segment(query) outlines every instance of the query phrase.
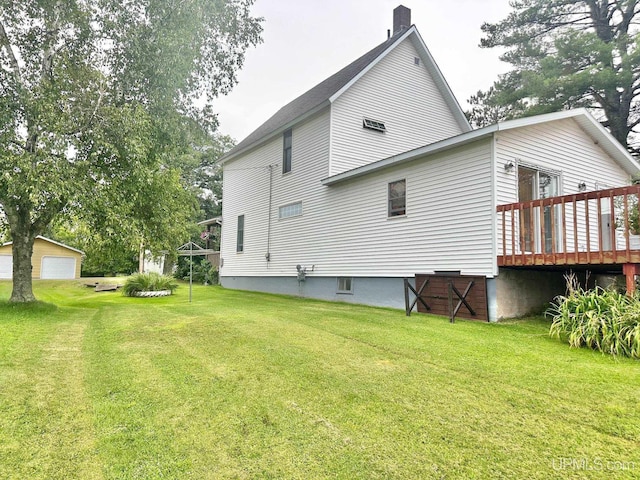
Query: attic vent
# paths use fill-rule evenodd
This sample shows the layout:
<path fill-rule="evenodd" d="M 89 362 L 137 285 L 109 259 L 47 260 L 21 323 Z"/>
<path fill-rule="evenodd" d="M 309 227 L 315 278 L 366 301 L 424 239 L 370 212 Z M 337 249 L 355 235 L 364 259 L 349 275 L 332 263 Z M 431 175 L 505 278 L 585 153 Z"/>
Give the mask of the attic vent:
<path fill-rule="evenodd" d="M 420 58 L 418 57 L 414 57 L 414 63 L 417 67 L 418 66 L 420 65 Z"/>
<path fill-rule="evenodd" d="M 385 124 L 382 122 L 366 118 L 364 118 L 363 121 L 363 128 L 369 129 L 382 132 L 385 132 L 386 130 Z"/>

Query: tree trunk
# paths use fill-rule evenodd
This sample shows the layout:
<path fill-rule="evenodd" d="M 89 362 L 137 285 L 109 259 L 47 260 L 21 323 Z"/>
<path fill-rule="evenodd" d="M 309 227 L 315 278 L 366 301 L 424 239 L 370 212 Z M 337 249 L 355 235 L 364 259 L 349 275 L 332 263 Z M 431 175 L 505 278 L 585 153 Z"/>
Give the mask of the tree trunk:
<path fill-rule="evenodd" d="M 36 301 L 32 287 L 32 266 L 31 261 L 33 250 L 33 246 L 35 237 L 28 233 L 26 229 L 19 231 L 12 229 L 12 235 L 13 243 L 12 247 L 13 261 L 13 288 L 10 302 L 22 303 Z"/>

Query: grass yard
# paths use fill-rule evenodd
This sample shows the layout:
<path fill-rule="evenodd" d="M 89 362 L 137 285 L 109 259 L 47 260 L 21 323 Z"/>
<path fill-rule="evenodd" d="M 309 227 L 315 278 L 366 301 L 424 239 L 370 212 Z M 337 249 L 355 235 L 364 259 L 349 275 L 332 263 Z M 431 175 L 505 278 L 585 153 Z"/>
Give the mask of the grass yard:
<path fill-rule="evenodd" d="M 47 304 L 27 308 L 8 305 L 11 283 L 0 281 L 0 478 L 35 479 L 221 478 L 337 479 L 640 478 L 640 361 L 611 358 L 588 350 L 577 350 L 548 337 L 548 322 L 541 319 L 495 324 L 461 321 L 451 325 L 445 318 L 417 315 L 407 318 L 402 311 L 339 304 L 194 286 L 193 303 L 188 303 L 188 286 L 182 285 L 173 297 L 142 299 L 125 297 L 115 292 L 96 293 L 73 282 L 35 281 L 36 296 Z"/>

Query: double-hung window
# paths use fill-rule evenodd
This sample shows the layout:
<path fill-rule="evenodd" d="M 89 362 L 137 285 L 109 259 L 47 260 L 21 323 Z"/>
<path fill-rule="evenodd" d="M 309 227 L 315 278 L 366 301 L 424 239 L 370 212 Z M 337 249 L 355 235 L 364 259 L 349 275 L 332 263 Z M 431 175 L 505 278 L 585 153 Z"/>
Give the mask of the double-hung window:
<path fill-rule="evenodd" d="M 245 215 L 239 215 L 237 219 L 237 247 L 236 252 L 243 252 L 244 248 L 244 225 Z"/>
<path fill-rule="evenodd" d="M 285 131 L 283 135 L 283 157 L 282 170 L 283 174 L 290 172 L 292 167 L 292 130 L 290 129 Z"/>
<path fill-rule="evenodd" d="M 402 179 L 388 183 L 388 216 L 390 217 L 406 215 L 406 180 Z"/>

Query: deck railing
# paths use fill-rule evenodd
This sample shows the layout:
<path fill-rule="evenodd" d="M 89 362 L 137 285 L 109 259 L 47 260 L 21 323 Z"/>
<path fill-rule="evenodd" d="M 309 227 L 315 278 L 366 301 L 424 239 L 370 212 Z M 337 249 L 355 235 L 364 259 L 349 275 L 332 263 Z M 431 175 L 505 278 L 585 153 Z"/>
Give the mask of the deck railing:
<path fill-rule="evenodd" d="M 639 227 L 638 202 L 640 195 L 640 185 L 578 193 L 498 206 L 498 266 L 611 264 L 640 263 L 640 238 L 636 231 Z"/>

